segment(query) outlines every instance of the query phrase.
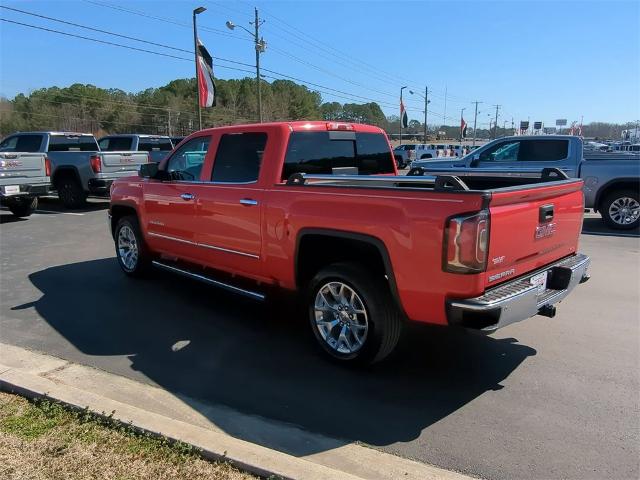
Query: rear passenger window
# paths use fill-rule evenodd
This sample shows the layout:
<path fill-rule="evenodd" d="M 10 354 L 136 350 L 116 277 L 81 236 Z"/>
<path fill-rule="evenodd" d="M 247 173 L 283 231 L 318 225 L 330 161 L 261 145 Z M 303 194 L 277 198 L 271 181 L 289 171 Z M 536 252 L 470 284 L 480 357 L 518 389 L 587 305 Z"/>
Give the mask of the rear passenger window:
<path fill-rule="evenodd" d="M 194 138 L 182 145 L 169 159 L 166 169 L 172 179 L 180 181 L 190 181 L 199 180 L 201 171 L 210 142 L 210 137 L 204 136 Z"/>
<path fill-rule="evenodd" d="M 52 152 L 59 151 L 98 151 L 99 149 L 96 141 L 93 136 L 85 135 L 52 135 L 50 137 L 48 151 Z"/>
<path fill-rule="evenodd" d="M 519 161 L 557 161 L 567 158 L 568 154 L 568 140 L 546 140 L 542 141 L 530 140 L 526 140 L 521 142 L 518 158 Z"/>
<path fill-rule="evenodd" d="M 31 153 L 40 151 L 42 140 L 42 135 L 22 135 L 9 138 L 3 141 L 0 145 L 0 151 L 5 152 L 29 152 Z"/>
<path fill-rule="evenodd" d="M 251 183 L 257 181 L 267 140 L 267 133 L 253 133 L 227 134 L 222 135 L 215 158 L 211 180 L 215 182 L 234 183 Z"/>

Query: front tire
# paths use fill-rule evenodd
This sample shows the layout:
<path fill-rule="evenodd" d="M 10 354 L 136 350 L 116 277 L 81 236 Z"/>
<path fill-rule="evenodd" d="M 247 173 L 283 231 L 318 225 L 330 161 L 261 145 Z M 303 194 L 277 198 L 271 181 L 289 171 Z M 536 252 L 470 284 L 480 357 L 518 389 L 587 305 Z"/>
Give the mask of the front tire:
<path fill-rule="evenodd" d="M 133 216 L 126 216 L 119 219 L 114 233 L 115 249 L 118 262 L 123 272 L 129 276 L 134 277 L 139 277 L 144 275 L 149 270 L 151 263 L 151 257 L 142 235 L 137 217 Z"/>
<path fill-rule="evenodd" d="M 605 197 L 599 210 L 606 225 L 613 229 L 617 229 L 628 230 L 637 228 L 640 224 L 640 201 L 638 191 L 630 189 L 628 190 L 620 190 L 610 193 Z"/>
<path fill-rule="evenodd" d="M 310 325 L 315 338 L 322 351 L 331 358 L 343 364 L 353 364 L 368 365 L 381 361 L 393 351 L 399 339 L 402 328 L 402 319 L 393 299 L 387 281 L 381 276 L 376 276 L 359 264 L 345 263 L 332 264 L 320 270 L 309 283 L 306 300 Z"/>
<path fill-rule="evenodd" d="M 7 205 L 12 214 L 18 217 L 27 217 L 31 215 L 37 208 L 38 204 L 38 197 L 21 197 L 11 200 Z"/>

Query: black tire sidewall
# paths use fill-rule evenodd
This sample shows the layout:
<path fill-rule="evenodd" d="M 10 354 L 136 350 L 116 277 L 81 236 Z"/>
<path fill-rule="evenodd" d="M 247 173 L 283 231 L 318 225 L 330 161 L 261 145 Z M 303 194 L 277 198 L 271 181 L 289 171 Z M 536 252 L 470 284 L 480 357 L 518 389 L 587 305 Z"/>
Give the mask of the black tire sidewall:
<path fill-rule="evenodd" d="M 343 364 L 350 364 L 367 365 L 374 362 L 380 351 L 384 340 L 383 331 L 387 327 L 386 323 L 390 306 L 391 298 L 384 283 L 376 281 L 367 270 L 357 265 L 348 263 L 329 265 L 318 272 L 310 282 L 307 291 L 305 302 L 309 324 L 317 345 L 336 362 Z M 314 312 L 315 298 L 319 288 L 332 281 L 338 281 L 346 284 L 356 292 L 364 304 L 368 319 L 368 333 L 364 344 L 358 351 L 351 354 L 342 354 L 330 347 L 322 337 L 316 325 Z"/>
<path fill-rule="evenodd" d="M 71 177 L 66 177 L 59 181 L 58 186 L 57 184 L 58 195 L 65 207 L 72 209 L 80 208 L 86 204 L 86 195 L 82 187 L 76 179 Z"/>
<path fill-rule="evenodd" d="M 38 201 L 38 197 L 22 197 L 8 203 L 8 207 L 12 214 L 18 217 L 25 217 L 29 216 L 37 209 Z"/>
<path fill-rule="evenodd" d="M 602 203 L 602 207 L 600 212 L 605 223 L 612 229 L 625 230 L 631 230 L 637 228 L 640 224 L 640 218 L 628 225 L 622 225 L 615 222 L 609 215 L 609 209 L 612 203 L 614 203 L 618 198 L 627 197 L 633 198 L 638 202 L 640 197 L 637 191 L 631 190 L 620 190 L 611 193 L 606 196 Z"/>

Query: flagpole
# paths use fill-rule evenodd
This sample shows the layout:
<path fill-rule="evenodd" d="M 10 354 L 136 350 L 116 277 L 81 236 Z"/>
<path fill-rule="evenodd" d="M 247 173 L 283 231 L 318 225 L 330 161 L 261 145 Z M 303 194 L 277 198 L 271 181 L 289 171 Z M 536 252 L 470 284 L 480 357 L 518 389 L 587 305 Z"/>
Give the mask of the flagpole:
<path fill-rule="evenodd" d="M 198 40 L 196 22 L 196 15 L 197 15 L 205 11 L 207 9 L 204 7 L 199 7 L 193 10 L 193 22 L 194 44 L 195 75 L 196 85 L 196 108 L 198 119 L 198 130 L 202 130 L 202 123 L 201 104 L 199 82 L 199 77 L 198 73 L 199 69 L 198 64 Z"/>

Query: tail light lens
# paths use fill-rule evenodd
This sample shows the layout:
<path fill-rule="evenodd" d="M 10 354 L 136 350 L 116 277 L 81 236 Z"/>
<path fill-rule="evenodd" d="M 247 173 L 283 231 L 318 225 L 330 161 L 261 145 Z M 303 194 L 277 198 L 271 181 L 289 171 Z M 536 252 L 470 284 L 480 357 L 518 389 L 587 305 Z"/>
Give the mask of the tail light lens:
<path fill-rule="evenodd" d="M 45 165 L 45 176 L 49 177 L 51 176 L 52 168 L 50 159 L 47 157 L 46 156 L 44 161 Z"/>
<path fill-rule="evenodd" d="M 488 211 L 484 210 L 475 214 L 452 217 L 448 219 L 445 227 L 444 248 L 443 269 L 448 272 L 457 273 L 478 273 L 486 270 L 490 224 Z"/>
<path fill-rule="evenodd" d="M 354 129 L 353 125 L 349 123 L 335 122 L 327 122 L 326 125 L 326 129 L 329 131 L 353 131 Z"/>
<path fill-rule="evenodd" d="M 102 169 L 101 161 L 100 156 L 96 155 L 92 155 L 90 158 L 90 165 L 94 173 L 100 173 Z"/>

